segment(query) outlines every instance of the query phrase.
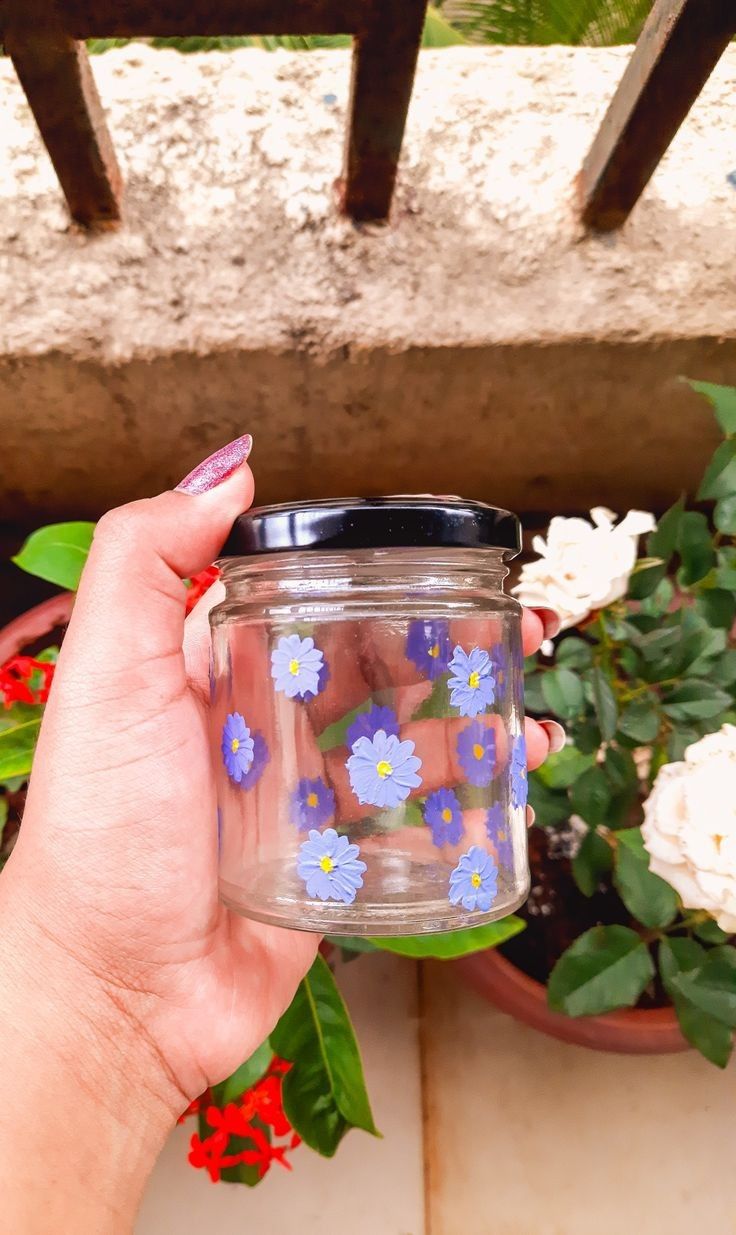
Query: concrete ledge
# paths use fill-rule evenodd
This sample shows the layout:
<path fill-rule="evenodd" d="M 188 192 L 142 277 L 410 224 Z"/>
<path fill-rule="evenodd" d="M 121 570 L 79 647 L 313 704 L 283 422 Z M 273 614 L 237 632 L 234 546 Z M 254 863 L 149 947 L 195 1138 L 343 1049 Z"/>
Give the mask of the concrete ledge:
<path fill-rule="evenodd" d="M 0 87 L 7 111 L 0 133 L 0 424 L 4 462 L 0 517 L 96 513 L 113 503 L 176 481 L 200 455 L 246 428 L 255 435 L 260 500 L 323 493 L 420 489 L 468 492 L 529 510 L 584 507 L 591 502 L 665 504 L 679 486 L 693 483 L 716 436 L 707 412 L 677 379 L 678 373 L 736 382 L 736 318 L 732 271 L 736 192 L 726 178 L 736 162 L 731 141 L 736 51 L 726 55 L 628 225 L 615 237 L 584 237 L 575 219 L 573 181 L 592 134 L 623 69 L 628 50 L 461 48 L 421 54 L 393 225 L 360 231 L 336 216 L 332 186 L 339 171 L 349 66 L 345 53 L 271 54 L 253 50 L 192 56 L 131 46 L 95 59 L 95 71 L 127 185 L 125 226 L 117 233 L 90 237 L 69 227 L 56 183 L 9 63 L 0 64 Z"/>

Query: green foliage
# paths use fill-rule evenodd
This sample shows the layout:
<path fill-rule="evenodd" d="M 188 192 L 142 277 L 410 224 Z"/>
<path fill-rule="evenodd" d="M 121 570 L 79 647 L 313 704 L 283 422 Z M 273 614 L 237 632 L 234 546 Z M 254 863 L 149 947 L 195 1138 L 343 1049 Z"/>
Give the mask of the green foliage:
<path fill-rule="evenodd" d="M 496 946 L 519 934 L 525 927 L 524 921 L 515 915 L 510 915 L 499 921 L 464 930 L 416 936 L 398 937 L 373 937 L 372 942 L 376 948 L 414 959 L 428 959 L 451 960 Z"/>
<path fill-rule="evenodd" d="M 585 896 L 591 897 L 611 870 L 613 863 L 613 850 L 604 838 L 592 829 L 584 838 L 580 847 L 572 862 L 573 876 L 578 887 Z"/>
<path fill-rule="evenodd" d="M 213 1087 L 213 1100 L 216 1105 L 222 1108 L 228 1103 L 236 1101 L 243 1092 L 254 1085 L 265 1075 L 274 1053 L 267 1038 L 244 1063 L 222 1083 Z"/>
<path fill-rule="evenodd" d="M 646 945 L 635 931 L 626 926 L 597 926 L 585 932 L 562 955 L 551 973 L 548 984 L 548 1000 L 550 1007 L 571 1016 L 598 1015 L 620 1007 L 633 1006 L 654 975 L 654 966 Z"/>
<path fill-rule="evenodd" d="M 18 777 L 26 777 L 30 773 L 42 716 L 42 707 L 18 703 L 6 710 L 0 709 L 0 783 Z"/>
<path fill-rule="evenodd" d="M 25 572 L 69 590 L 76 590 L 91 545 L 95 524 L 88 522 L 70 522 L 46 526 L 31 534 L 25 542 L 18 554 L 11 559 Z"/>
<path fill-rule="evenodd" d="M 548 707 L 553 714 L 565 720 L 570 719 L 577 715 L 582 707 L 584 698 L 583 685 L 579 676 L 571 670 L 565 667 L 550 670 L 544 674 L 541 685 L 543 697 Z"/>
<path fill-rule="evenodd" d="M 276 1053 L 294 1064 L 283 1080 L 283 1107 L 293 1127 L 308 1145 L 324 1156 L 332 1156 L 346 1133 L 354 1126 L 377 1136 L 364 1080 L 360 1056 L 351 1021 L 332 974 L 322 957 L 318 955 L 307 975 L 300 984 L 294 999 L 271 1035 L 270 1041 Z"/>
<path fill-rule="evenodd" d="M 728 1063 L 732 1049 L 732 1034 L 727 1025 L 700 1008 L 678 989 L 676 978 L 698 971 L 706 959 L 706 952 L 696 941 L 686 938 L 674 938 L 661 940 L 658 955 L 659 971 L 665 988 L 672 999 L 683 1035 L 690 1044 L 697 1049 L 711 1062 L 722 1068 Z"/>
<path fill-rule="evenodd" d="M 601 46 L 635 42 L 651 6 L 650 0 L 578 0 L 574 4 L 567 0 L 456 0 L 450 6 L 453 22 L 473 41 L 480 42 L 514 44 L 583 44 Z"/>
<path fill-rule="evenodd" d="M 674 888 L 649 870 L 649 856 L 644 847 L 640 828 L 619 830 L 616 834 L 617 839 L 614 882 L 621 898 L 633 917 L 645 926 L 661 928 L 670 925 L 675 919 L 678 909 L 678 901 Z"/>

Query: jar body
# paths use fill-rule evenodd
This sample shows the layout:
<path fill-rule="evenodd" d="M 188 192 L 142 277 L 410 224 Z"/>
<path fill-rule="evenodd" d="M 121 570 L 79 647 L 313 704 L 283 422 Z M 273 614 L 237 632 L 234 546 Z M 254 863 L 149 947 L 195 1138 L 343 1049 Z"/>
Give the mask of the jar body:
<path fill-rule="evenodd" d="M 222 563 L 226 599 L 212 610 L 211 739 L 217 786 L 221 899 L 233 909 L 262 922 L 331 934 L 399 935 L 467 928 L 500 918 L 519 906 L 529 892 L 526 841 L 526 757 L 523 736 L 523 669 L 519 605 L 502 591 L 506 570 L 500 550 L 370 549 L 280 553 Z"/>

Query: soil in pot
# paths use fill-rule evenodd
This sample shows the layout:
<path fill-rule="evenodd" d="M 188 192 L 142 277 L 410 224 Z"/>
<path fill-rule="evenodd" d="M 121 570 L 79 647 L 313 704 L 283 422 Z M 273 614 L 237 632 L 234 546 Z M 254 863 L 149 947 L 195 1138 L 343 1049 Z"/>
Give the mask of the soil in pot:
<path fill-rule="evenodd" d="M 579 843 L 579 837 L 572 825 L 558 829 L 531 828 L 529 835 L 529 856 L 531 872 L 531 891 L 527 903 L 516 912 L 527 922 L 527 929 L 498 949 L 519 970 L 544 985 L 557 960 L 579 935 L 594 926 L 618 924 L 638 928 L 612 885 L 604 884 L 589 898 L 578 889 L 572 873 L 572 858 Z M 645 1009 L 667 1006 L 669 1001 L 657 977 L 643 994 L 636 1006 Z"/>

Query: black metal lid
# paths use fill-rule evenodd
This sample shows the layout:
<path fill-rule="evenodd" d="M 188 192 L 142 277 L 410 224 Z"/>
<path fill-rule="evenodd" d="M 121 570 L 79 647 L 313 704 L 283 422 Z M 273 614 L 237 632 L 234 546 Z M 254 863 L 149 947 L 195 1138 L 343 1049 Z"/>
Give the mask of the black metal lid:
<path fill-rule="evenodd" d="M 520 523 L 513 513 L 479 502 L 458 498 L 400 495 L 374 498 L 349 498 L 299 502 L 255 508 L 237 518 L 220 556 L 246 556 L 288 551 L 349 550 L 368 548 L 498 548 L 511 557 L 520 551 Z"/>

